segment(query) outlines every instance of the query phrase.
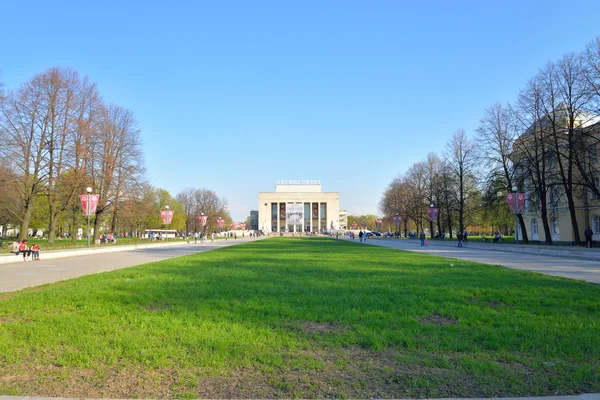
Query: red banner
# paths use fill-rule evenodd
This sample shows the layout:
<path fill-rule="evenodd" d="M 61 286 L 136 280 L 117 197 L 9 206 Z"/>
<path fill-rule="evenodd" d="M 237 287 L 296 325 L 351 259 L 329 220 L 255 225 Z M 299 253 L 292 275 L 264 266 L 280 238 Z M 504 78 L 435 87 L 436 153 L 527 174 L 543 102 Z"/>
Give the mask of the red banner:
<path fill-rule="evenodd" d="M 198 216 L 198 219 L 202 227 L 205 227 L 207 224 L 207 216 Z"/>
<path fill-rule="evenodd" d="M 516 204 L 517 208 L 516 213 L 519 214 L 523 213 L 525 201 L 525 194 L 523 193 L 516 193 Z M 511 213 L 515 214 L 515 194 L 513 193 L 508 193 L 507 192 L 506 197 Z"/>
<path fill-rule="evenodd" d="M 366 221 L 362 221 L 361 224 L 362 228 L 365 229 L 367 225 L 367 222 Z"/>
<path fill-rule="evenodd" d="M 523 193 L 518 193 L 517 196 L 517 213 L 522 214 L 524 210 L 525 198 L 525 194 Z"/>
<path fill-rule="evenodd" d="M 383 221 L 380 219 L 376 219 L 375 222 L 375 224 L 377 228 L 381 227 Z"/>
<path fill-rule="evenodd" d="M 394 216 L 393 219 L 393 221 L 397 229 L 399 227 L 401 222 L 402 218 L 401 216 Z"/>
<path fill-rule="evenodd" d="M 217 225 L 219 228 L 223 228 L 224 226 L 225 221 L 221 219 L 217 220 Z"/>
<path fill-rule="evenodd" d="M 174 212 L 174 211 L 171 210 L 167 211 L 162 211 L 161 209 L 160 213 L 163 225 L 164 224 L 169 224 L 171 223 Z"/>
<path fill-rule="evenodd" d="M 352 224 L 352 229 L 357 229 L 357 224 L 355 223 Z"/>
<path fill-rule="evenodd" d="M 426 212 L 428 217 L 429 221 L 433 221 L 437 218 L 439 210 L 438 208 L 427 208 Z"/>
<path fill-rule="evenodd" d="M 89 215 L 95 215 L 97 206 L 99 199 L 99 195 L 97 194 L 90 194 L 89 197 L 90 201 L 89 208 Z M 84 195 L 80 195 L 80 199 L 84 216 L 88 216 L 88 195 L 86 194 L 82 194 Z"/>

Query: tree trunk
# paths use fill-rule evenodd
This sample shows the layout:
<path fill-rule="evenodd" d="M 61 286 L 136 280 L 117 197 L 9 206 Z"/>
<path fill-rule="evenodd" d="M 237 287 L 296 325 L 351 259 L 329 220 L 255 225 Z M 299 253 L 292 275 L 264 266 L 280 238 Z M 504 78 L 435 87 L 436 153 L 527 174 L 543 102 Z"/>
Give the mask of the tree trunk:
<path fill-rule="evenodd" d="M 521 239 L 523 243 L 527 244 L 529 243 L 526 226 L 524 220 L 522 216 L 522 214 L 518 214 L 518 219 L 521 229 L 522 237 Z"/>

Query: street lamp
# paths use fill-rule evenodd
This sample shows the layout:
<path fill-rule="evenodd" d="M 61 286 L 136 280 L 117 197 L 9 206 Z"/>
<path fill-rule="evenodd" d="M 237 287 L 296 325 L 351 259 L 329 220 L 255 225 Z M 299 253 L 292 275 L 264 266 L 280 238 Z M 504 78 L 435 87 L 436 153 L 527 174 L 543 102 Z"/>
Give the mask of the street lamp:
<path fill-rule="evenodd" d="M 434 205 L 432 202 L 430 205 L 430 214 L 429 218 L 430 222 L 430 238 L 433 239 L 433 230 L 434 212 Z"/>
<path fill-rule="evenodd" d="M 206 221 L 204 217 L 204 213 L 201 213 L 201 215 L 202 233 L 203 239 L 205 234 Z"/>
<path fill-rule="evenodd" d="M 166 240 L 168 243 L 168 234 L 169 216 L 169 205 L 167 205 L 165 206 L 166 210 L 166 219 L 165 217 L 166 225 L 166 233 L 165 231 L 166 236 Z"/>
<path fill-rule="evenodd" d="M 515 222 L 515 244 L 519 245 L 518 228 L 518 218 L 517 193 L 517 188 L 518 187 L 514 186 L 512 187 L 513 195 L 514 214 Z"/>
<path fill-rule="evenodd" d="M 399 229 L 401 218 L 397 212 L 395 215 L 395 217 L 393 217 L 393 221 L 395 225 L 396 229 L 396 238 L 400 238 Z"/>
<path fill-rule="evenodd" d="M 86 212 L 87 216 L 87 247 L 90 247 L 90 196 L 93 189 L 91 187 L 87 187 L 86 189 L 87 195 L 87 208 Z"/>

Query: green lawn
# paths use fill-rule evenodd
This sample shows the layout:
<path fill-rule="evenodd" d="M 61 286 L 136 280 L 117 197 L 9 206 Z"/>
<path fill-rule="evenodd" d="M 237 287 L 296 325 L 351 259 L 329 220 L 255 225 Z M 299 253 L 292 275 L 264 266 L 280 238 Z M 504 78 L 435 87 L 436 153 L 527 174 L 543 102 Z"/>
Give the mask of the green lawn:
<path fill-rule="evenodd" d="M 267 239 L 217 250 L 0 295 L 0 394 L 39 396 L 139 398 L 174 398 L 341 397 L 364 398 L 532 396 L 600 392 L 600 286 L 526 272 L 324 238 L 283 237 Z"/>

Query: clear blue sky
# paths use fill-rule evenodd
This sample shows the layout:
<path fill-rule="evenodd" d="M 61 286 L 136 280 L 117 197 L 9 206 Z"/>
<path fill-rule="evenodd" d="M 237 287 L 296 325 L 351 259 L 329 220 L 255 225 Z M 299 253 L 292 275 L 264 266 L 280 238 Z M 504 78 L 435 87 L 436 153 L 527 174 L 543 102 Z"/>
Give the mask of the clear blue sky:
<path fill-rule="evenodd" d="M 139 121 L 150 182 L 175 194 L 187 186 L 210 189 L 228 200 L 233 218 L 242 221 L 257 204 L 259 191 L 274 191 L 276 180 L 321 179 L 323 191 L 340 191 L 341 207 L 352 214 L 375 213 L 384 188 L 397 176 L 432 151 L 441 153 L 451 134 L 461 127 L 472 135 L 486 107 L 494 103 L 512 101 L 537 70 L 567 52 L 582 50 L 599 32 L 595 16 L 600 15 L 599 1 L 431 1 L 427 2 L 381 1 L 126 1 L 21 1 L 3 1 L 0 13 L 0 78 L 10 89 L 53 66 L 72 67 L 98 84 L 104 99 L 132 110 Z"/>

